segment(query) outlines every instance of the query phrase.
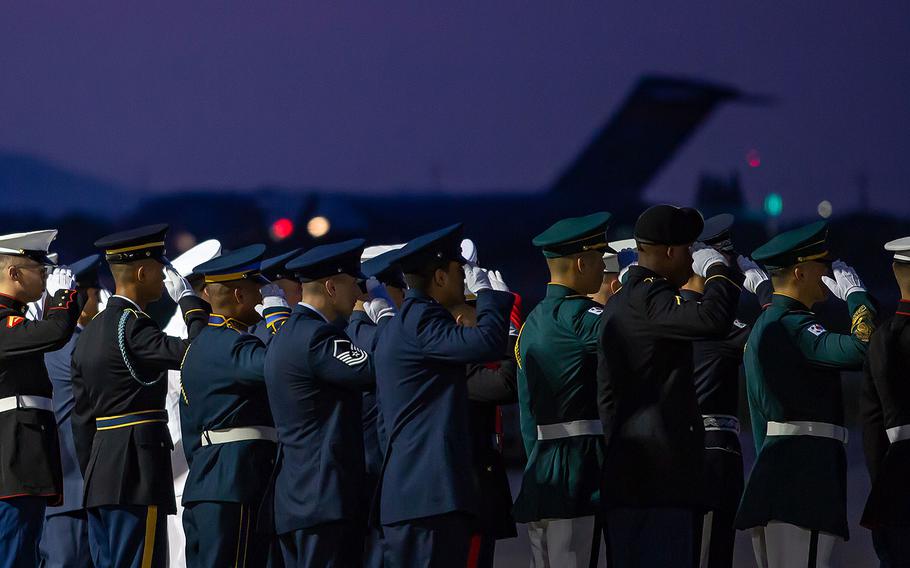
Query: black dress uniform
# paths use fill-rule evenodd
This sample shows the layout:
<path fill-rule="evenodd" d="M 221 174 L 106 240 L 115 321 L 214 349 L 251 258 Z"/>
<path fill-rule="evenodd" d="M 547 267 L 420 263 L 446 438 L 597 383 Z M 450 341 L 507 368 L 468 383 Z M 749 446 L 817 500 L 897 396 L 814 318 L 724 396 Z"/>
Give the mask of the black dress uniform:
<path fill-rule="evenodd" d="M 344 331 L 311 306 L 302 303 L 297 305 L 270 343 L 265 362 L 265 376 L 270 404 L 279 439 L 279 454 L 274 493 L 275 522 L 286 566 L 354 566 L 359 562 L 362 546 L 357 525 L 364 474 L 363 436 L 360 422 L 361 392 L 375 384 L 372 357 L 354 345 Z M 315 280 L 342 273 L 362 279 L 359 262 L 364 240 L 357 240 L 315 247 L 287 265 L 302 279 Z"/>
<path fill-rule="evenodd" d="M 181 370 L 181 389 L 180 412 L 185 454 L 190 468 L 183 496 L 184 511 L 183 522 L 187 538 L 187 563 L 188 567 L 237 566 L 263 567 L 269 562 L 270 542 L 267 536 L 255 534 L 255 515 L 268 486 L 277 452 L 275 429 L 268 402 L 264 376 L 266 345 L 257 337 L 246 332 L 249 324 L 212 313 L 207 328 L 201 331 L 187 351 Z M 265 249 L 264 245 L 252 245 L 234 251 L 196 267 L 195 271 L 204 277 L 206 283 L 247 280 L 268 283 L 259 273 L 259 261 Z"/>
<path fill-rule="evenodd" d="M 45 523 L 40 545 L 42 568 L 89 568 L 93 566 L 88 543 L 87 512 L 83 506 L 83 479 L 74 447 L 71 418 L 74 406 L 71 373 L 71 361 L 72 353 L 81 331 L 81 326 L 77 325 L 73 335 L 63 348 L 45 355 L 45 362 L 53 388 L 54 413 L 56 418 L 60 441 L 64 501 L 61 505 L 47 508 Z M 102 256 L 95 254 L 78 261 L 69 266 L 76 280 L 78 289 L 84 291 L 101 289 L 98 277 L 98 270 Z"/>
<path fill-rule="evenodd" d="M 60 290 L 49 298 L 43 321 L 25 320 L 26 303 L 5 295 L 0 295 L 0 559 L 4 566 L 35 566 L 38 561 L 38 546 L 46 505 L 62 503 L 63 488 L 58 437 L 52 402 L 52 387 L 44 360 L 44 354 L 64 346 L 72 334 L 81 311 L 81 303 L 74 290 Z M 0 254 L 31 259 L 45 265 L 52 264 L 46 255 L 47 247 L 57 232 L 53 230 L 18 234 L 0 238 Z"/>
<path fill-rule="evenodd" d="M 872 486 L 860 524 L 872 530 L 873 543 L 883 567 L 910 566 L 910 494 L 907 481 L 910 474 L 910 383 L 907 378 L 910 367 L 910 298 L 903 298 L 898 303 L 894 314 L 880 324 L 871 336 L 864 371 L 863 389 L 860 408 L 863 419 L 864 449 Z M 910 270 L 910 237 L 888 242 L 884 248 L 894 253 L 894 262 L 905 265 L 902 270 Z"/>
<path fill-rule="evenodd" d="M 700 302 L 683 302 L 678 289 L 664 278 L 644 266 L 631 266 L 624 286 L 604 307 L 600 340 L 600 360 L 598 372 L 598 403 L 607 441 L 601 499 L 605 507 L 613 561 L 617 566 L 636 565 L 690 566 L 695 562 L 682 551 L 692 552 L 693 529 L 704 508 L 704 428 L 693 380 L 692 340 L 723 337 L 731 330 L 739 297 L 741 276 L 719 262 L 708 267 L 704 294 Z M 698 211 L 658 205 L 643 213 L 636 224 L 635 235 L 638 242 L 668 244 L 691 244 L 702 231 L 703 221 Z"/>
<path fill-rule="evenodd" d="M 701 566 L 708 568 L 732 567 L 735 538 L 734 520 L 744 487 L 744 472 L 738 415 L 740 372 L 744 349 L 752 327 L 737 317 L 724 338 L 699 340 L 693 343 L 693 356 L 695 389 L 705 428 L 705 503 L 707 511 L 701 530 L 697 531 L 696 546 L 701 545 Z M 732 236 L 733 215 L 721 214 L 707 219 L 698 240 L 728 255 L 735 255 Z M 755 290 L 760 307 L 770 304 L 773 288 L 766 274 L 765 279 Z M 700 301 L 703 294 L 683 288 L 679 295 L 686 301 Z"/>
<path fill-rule="evenodd" d="M 188 340 L 169 337 L 128 297 L 113 295 L 105 309 L 85 327 L 73 352 L 72 373 L 75 408 L 73 414 L 73 432 L 76 451 L 85 480 L 84 505 L 89 511 L 89 533 L 93 558 L 99 566 L 165 566 L 167 561 L 166 515 L 176 512 L 170 457 L 172 442 L 166 423 L 167 369 L 179 369 L 189 342 L 208 324 L 209 305 L 196 296 L 186 296 L 178 302 L 187 322 Z M 95 243 L 105 251 L 108 262 L 129 262 L 143 258 L 156 258 L 164 263 L 164 235 L 168 226 L 158 225 L 112 235 Z"/>

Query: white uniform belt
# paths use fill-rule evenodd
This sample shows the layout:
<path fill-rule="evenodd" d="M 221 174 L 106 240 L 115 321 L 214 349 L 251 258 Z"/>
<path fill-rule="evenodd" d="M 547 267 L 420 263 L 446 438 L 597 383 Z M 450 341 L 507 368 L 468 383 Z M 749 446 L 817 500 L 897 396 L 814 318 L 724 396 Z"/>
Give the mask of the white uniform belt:
<path fill-rule="evenodd" d="M 821 422 L 802 421 L 782 422 L 777 422 L 769 421 L 767 424 L 767 436 L 810 436 L 827 438 L 836 440 L 846 444 L 848 440 L 848 432 L 846 428 L 833 424 Z"/>
<path fill-rule="evenodd" d="M 27 409 L 37 409 L 49 411 L 53 411 L 53 404 L 52 399 L 40 396 L 24 395 L 17 395 L 0 399 L 0 412 L 4 412 L 20 408 Z"/>
<path fill-rule="evenodd" d="M 239 427 L 204 431 L 201 437 L 201 442 L 202 446 L 206 446 L 214 444 L 221 444 L 240 441 L 261 440 L 276 442 L 277 438 L 275 427 L 257 426 L 248 426 L 246 427 Z"/>
<path fill-rule="evenodd" d="M 707 432 L 710 431 L 727 431 L 739 434 L 740 432 L 740 425 L 737 417 L 730 415 L 711 414 L 709 415 L 703 415 L 704 430 Z"/>
<path fill-rule="evenodd" d="M 889 428 L 885 431 L 891 444 L 900 441 L 910 439 L 910 424 L 905 424 L 895 427 Z"/>
<path fill-rule="evenodd" d="M 603 426 L 600 420 L 577 420 L 569 422 L 537 426 L 537 440 L 548 440 L 564 438 L 587 435 L 603 435 Z"/>

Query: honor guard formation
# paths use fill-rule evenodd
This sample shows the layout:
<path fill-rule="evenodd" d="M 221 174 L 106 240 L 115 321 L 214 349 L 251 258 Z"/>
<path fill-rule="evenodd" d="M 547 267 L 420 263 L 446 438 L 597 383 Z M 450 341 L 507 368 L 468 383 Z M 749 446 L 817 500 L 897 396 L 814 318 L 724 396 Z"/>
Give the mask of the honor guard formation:
<path fill-rule="evenodd" d="M 609 242 L 610 212 L 558 220 L 533 239 L 550 274 L 543 299 L 522 320 L 521 300 L 498 271 L 481 268 L 477 248 L 458 224 L 390 246 L 356 239 L 268 255 L 262 243 L 226 251 L 217 240 L 205 241 L 171 261 L 166 257 L 167 225 L 157 224 L 109 235 L 94 241 L 99 254 L 60 265 L 49 254 L 57 230 L 0 235 L 0 567 L 493 567 L 496 540 L 517 536 L 516 522 L 526 524 L 533 568 L 731 567 L 736 530 L 748 531 L 759 567 L 827 567 L 836 561 L 836 543 L 848 538 L 845 410 L 839 371 L 862 370 L 862 440 L 873 485 L 860 524 L 870 530 L 882 566 L 910 566 L 910 271 L 910 236 L 886 243 L 902 299 L 893 314 L 876 305 L 854 270 L 829 245 L 827 223 L 819 222 L 779 234 L 747 255 L 736 249 L 732 214 L 704 219 L 698 210 L 658 204 L 639 215 L 632 239 Z M 517 404 L 526 463 L 514 503 L 504 463 L 502 406 Z M 745 476 L 738 404 L 742 366 L 757 460 Z M 841 301 L 850 322 L 848 334 L 828 330 L 811 310 L 831 294 Z M 166 292 L 178 308 L 164 330 L 145 311 Z M 102 266 L 107 265 L 115 289 L 103 287 Z M 742 304 L 759 317 L 738 319 Z"/>

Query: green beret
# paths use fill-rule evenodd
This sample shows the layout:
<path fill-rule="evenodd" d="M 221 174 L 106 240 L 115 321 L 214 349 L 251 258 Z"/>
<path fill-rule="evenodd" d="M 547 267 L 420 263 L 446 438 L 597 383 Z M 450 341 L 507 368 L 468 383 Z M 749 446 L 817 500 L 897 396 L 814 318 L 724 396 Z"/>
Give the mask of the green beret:
<path fill-rule="evenodd" d="M 558 221 L 533 239 L 532 244 L 541 248 L 545 258 L 557 258 L 592 250 L 597 250 L 607 252 L 613 252 L 608 246 L 606 235 L 607 228 L 612 216 L 607 212 L 599 212 L 585 216 L 569 218 Z"/>
<path fill-rule="evenodd" d="M 754 250 L 751 256 L 757 262 L 762 264 L 769 269 L 776 269 L 788 267 L 804 262 L 818 260 L 828 260 L 830 256 L 828 241 L 828 224 L 824 221 L 819 221 L 808 225 L 779 234 L 763 245 Z"/>

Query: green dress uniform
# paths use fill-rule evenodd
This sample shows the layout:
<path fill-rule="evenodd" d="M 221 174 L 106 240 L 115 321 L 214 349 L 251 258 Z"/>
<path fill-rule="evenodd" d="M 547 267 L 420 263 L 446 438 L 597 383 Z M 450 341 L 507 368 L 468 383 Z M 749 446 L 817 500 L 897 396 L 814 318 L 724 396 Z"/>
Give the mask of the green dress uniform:
<path fill-rule="evenodd" d="M 528 523 L 535 566 L 587 566 L 588 557 L 599 552 L 600 481 L 604 454 L 603 426 L 599 419 L 597 403 L 597 356 L 603 306 L 563 284 L 550 283 L 543 301 L 532 310 L 520 332 L 515 351 L 518 364 L 518 388 L 522 436 L 528 458 L 521 485 L 513 510 L 515 521 Z M 557 258 L 586 252 L 610 250 L 605 235 L 611 214 L 603 212 L 559 221 L 534 239 L 533 244 L 542 248 L 545 258 Z"/>
<path fill-rule="evenodd" d="M 742 529 L 763 526 L 774 521 L 848 538 L 846 511 L 846 471 L 844 413 L 839 371 L 843 369 L 859 370 L 863 365 L 875 310 L 868 294 L 860 290 L 846 296 L 852 320 L 850 335 L 827 331 L 809 308 L 791 297 L 775 292 L 772 302 L 755 323 L 744 353 L 744 367 L 757 457 L 737 514 L 736 527 Z M 825 241 L 827 229 L 823 224 L 815 224 L 781 235 L 753 252 L 753 258 L 773 270 L 813 260 L 825 261 L 828 255 Z"/>

